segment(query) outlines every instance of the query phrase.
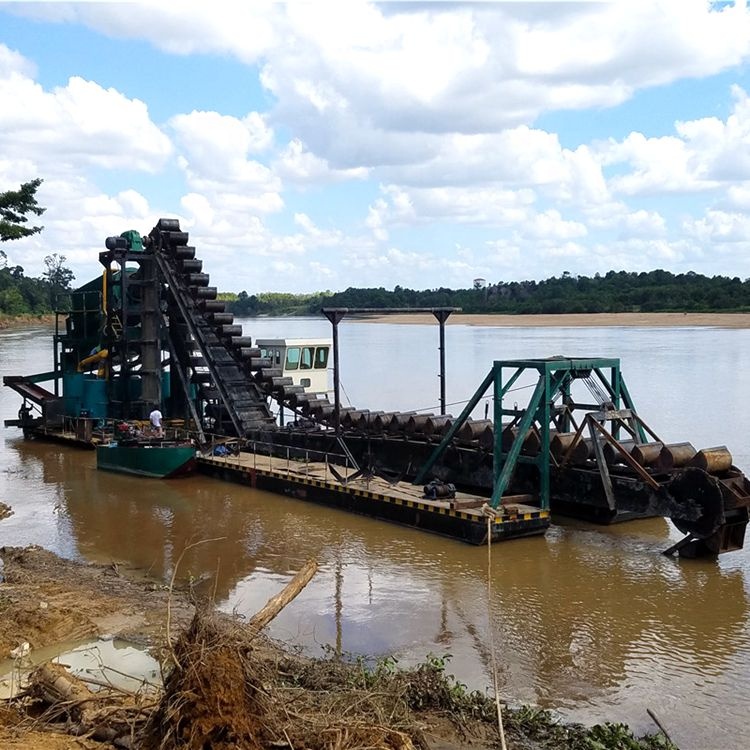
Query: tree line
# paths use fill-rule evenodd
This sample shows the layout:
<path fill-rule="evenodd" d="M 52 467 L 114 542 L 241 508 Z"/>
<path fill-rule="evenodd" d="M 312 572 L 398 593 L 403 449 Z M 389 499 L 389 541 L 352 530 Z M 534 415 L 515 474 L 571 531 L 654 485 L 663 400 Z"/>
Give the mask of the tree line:
<path fill-rule="evenodd" d="M 445 288 L 414 290 L 397 286 L 392 291 L 384 288 L 349 288 L 342 292 L 309 294 L 268 293 L 249 295 L 243 291 L 236 295 L 224 295 L 230 310 L 240 316 L 317 314 L 321 307 L 375 308 L 398 307 L 459 307 L 467 313 L 531 314 L 650 312 L 750 312 L 750 279 L 721 276 L 705 276 L 691 271 L 679 274 L 659 269 L 647 272 L 610 271 L 604 275 L 574 276 L 567 272 L 539 281 L 500 281 L 484 286 L 457 289 Z"/>
<path fill-rule="evenodd" d="M 53 311 L 59 294 L 70 289 L 74 276 L 71 270 L 66 267 L 66 256 L 54 253 L 44 258 L 45 270 L 40 277 L 27 277 L 21 265 L 9 265 L 6 252 L 0 248 L 0 315 L 44 314 Z M 42 182 L 40 178 L 21 184 L 19 189 L 0 193 L 0 242 L 13 241 L 39 233 L 44 227 L 28 225 L 30 216 L 41 216 L 46 209 L 39 206 L 36 197 L 37 190 Z"/>

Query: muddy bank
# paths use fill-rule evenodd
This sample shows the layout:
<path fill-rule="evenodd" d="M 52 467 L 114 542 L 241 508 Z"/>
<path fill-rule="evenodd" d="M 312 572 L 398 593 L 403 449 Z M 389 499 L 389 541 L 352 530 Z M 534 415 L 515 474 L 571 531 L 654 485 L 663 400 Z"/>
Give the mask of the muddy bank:
<path fill-rule="evenodd" d="M 157 644 L 163 641 L 168 594 L 164 586 L 134 570 L 126 570 L 114 564 L 107 566 L 84 564 L 62 559 L 38 546 L 22 548 L 0 547 L 4 581 L 0 586 L 0 658 L 5 659 L 10 651 L 25 641 L 34 650 L 61 642 L 77 641 L 93 636 L 108 634 L 148 645 Z M 183 593 L 172 597 L 172 626 L 175 632 L 189 622 L 194 609 Z"/>
<path fill-rule="evenodd" d="M 33 648 L 108 633 L 149 644 L 164 664 L 165 684 L 159 695 L 92 689 L 60 667 L 37 671 L 27 696 L 0 707 L 0 746 L 9 750 L 130 747 L 148 750 L 175 748 L 308 748 L 312 750 L 345 750 L 366 747 L 375 748 L 451 750 L 461 747 L 500 747 L 495 703 L 489 694 L 471 692 L 450 677 L 448 661 L 435 657 L 412 669 L 400 670 L 393 659 L 347 661 L 340 658 L 310 659 L 271 641 L 250 624 L 216 614 L 206 602 L 195 609 L 188 591 L 169 591 L 134 570 L 65 561 L 38 547 L 0 548 L 5 580 L 0 585 L 0 653 L 6 655 L 25 641 Z M 603 725 L 592 728 L 556 723 L 549 714 L 529 708 L 502 710 L 508 750 L 662 749 L 668 747 L 660 736 L 636 741 L 622 725 Z M 171 638 L 166 637 L 169 619 Z"/>
<path fill-rule="evenodd" d="M 38 315 L 19 315 L 13 316 L 0 314 L 0 330 L 11 328 L 18 328 L 42 325 L 53 325 L 56 317 L 52 314 Z"/>
<path fill-rule="evenodd" d="M 620 313 L 536 315 L 478 314 L 467 314 L 455 313 L 447 320 L 447 325 L 492 326 L 501 327 L 714 327 L 738 329 L 750 328 L 750 313 Z M 359 318 L 350 317 L 346 320 L 367 322 L 401 324 L 435 324 L 435 317 L 430 314 L 396 314 L 380 316 L 376 315 Z"/>

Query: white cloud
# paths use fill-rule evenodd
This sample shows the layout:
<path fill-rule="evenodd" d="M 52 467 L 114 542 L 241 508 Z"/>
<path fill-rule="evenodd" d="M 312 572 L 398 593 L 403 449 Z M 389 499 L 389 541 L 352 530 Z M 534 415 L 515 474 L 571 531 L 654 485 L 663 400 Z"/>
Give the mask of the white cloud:
<path fill-rule="evenodd" d="M 718 210 L 708 210 L 702 218 L 686 220 L 684 226 L 686 233 L 690 236 L 705 244 L 728 243 L 737 243 L 750 250 L 750 214 L 745 213 L 729 212 Z"/>
<path fill-rule="evenodd" d="M 363 167 L 348 169 L 331 169 L 327 161 L 307 150 L 301 140 L 293 138 L 281 152 L 278 159 L 273 164 L 274 171 L 282 178 L 288 182 L 299 184 L 314 184 L 318 185 L 352 179 L 362 180 L 368 178 L 369 170 Z"/>
<path fill-rule="evenodd" d="M 96 83 L 75 76 L 70 78 L 67 85 L 48 91 L 21 73 L 0 76 L 0 100 L 14 105 L 0 107 L 0 151 L 7 155 L 21 154 L 31 162 L 43 161 L 58 173 L 79 169 L 83 166 L 93 166 L 111 169 L 122 168 L 154 172 L 162 166 L 171 152 L 171 142 L 150 119 L 146 105 L 137 99 L 129 99 L 115 89 L 104 89 Z"/>
<path fill-rule="evenodd" d="M 9 78 L 15 74 L 27 78 L 33 78 L 36 74 L 36 66 L 29 60 L 17 51 L 11 49 L 0 42 L 0 78 Z"/>

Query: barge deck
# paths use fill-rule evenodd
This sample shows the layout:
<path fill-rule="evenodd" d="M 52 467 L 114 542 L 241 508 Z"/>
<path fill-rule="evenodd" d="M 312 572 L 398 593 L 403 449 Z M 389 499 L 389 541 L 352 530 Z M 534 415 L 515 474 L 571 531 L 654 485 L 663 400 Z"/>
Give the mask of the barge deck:
<path fill-rule="evenodd" d="M 256 453 L 242 451 L 238 454 L 226 456 L 197 456 L 198 470 L 209 476 L 394 522 L 433 532 L 475 544 L 486 544 L 488 523 L 482 508 L 488 502 L 486 497 L 460 492 L 452 499 L 434 500 L 423 497 L 420 487 L 404 481 L 390 482 L 379 476 L 363 476 L 353 469 L 337 466 L 334 470 L 326 462 L 293 460 Z M 495 510 L 490 525 L 492 542 L 519 537 L 544 534 L 550 523 L 550 512 L 521 502 L 511 502 L 512 498 L 506 498 L 504 504 Z"/>

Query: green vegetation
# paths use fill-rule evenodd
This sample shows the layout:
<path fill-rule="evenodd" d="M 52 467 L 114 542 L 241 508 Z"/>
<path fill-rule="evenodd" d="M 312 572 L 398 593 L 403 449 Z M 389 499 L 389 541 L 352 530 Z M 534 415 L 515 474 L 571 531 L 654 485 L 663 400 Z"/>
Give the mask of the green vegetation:
<path fill-rule="evenodd" d="M 28 214 L 39 216 L 47 209 L 39 207 L 36 198 L 36 192 L 42 182 L 41 178 L 20 185 L 19 190 L 0 193 L 0 241 L 4 242 L 11 240 L 20 239 L 40 232 L 44 228 L 40 226 L 24 226 L 28 221 Z"/>
<path fill-rule="evenodd" d="M 0 316 L 11 316 L 49 313 L 54 309 L 56 296 L 70 289 L 74 277 L 72 271 L 65 266 L 66 256 L 55 253 L 44 258 L 45 270 L 40 278 L 29 278 L 24 275 L 24 269 L 19 265 L 9 266 L 6 252 L 0 249 Z M 27 237 L 42 231 L 42 226 L 26 226 L 30 215 L 39 216 L 46 210 L 38 206 L 35 193 L 43 180 L 36 179 L 20 186 L 19 190 L 0 193 L 0 241 L 5 242 Z"/>
<path fill-rule="evenodd" d="M 424 662 L 413 667 L 401 668 L 394 657 L 387 656 L 377 660 L 336 656 L 332 649 L 324 647 L 328 658 L 308 662 L 304 667 L 291 670 L 288 678 L 295 687 L 330 695 L 348 693 L 351 697 L 350 704 L 366 705 L 370 714 L 388 716 L 392 725 L 411 735 L 418 747 L 420 732 L 415 726 L 430 724 L 430 717 L 440 716 L 449 721 L 463 737 L 465 744 L 477 747 L 497 747 L 497 712 L 494 698 L 487 692 L 471 691 L 446 671 L 452 655 L 429 655 Z M 523 748 L 527 750 L 677 750 L 662 734 L 651 734 L 638 738 L 625 724 L 608 722 L 591 727 L 563 722 L 549 711 L 528 705 L 503 709 L 503 725 L 509 748 Z"/>
<path fill-rule="evenodd" d="M 249 295 L 243 291 L 227 307 L 237 315 L 300 315 L 317 313 L 322 306 L 379 308 L 392 307 L 426 307 L 449 306 L 461 307 L 465 313 L 541 314 L 619 312 L 750 312 L 750 281 L 720 276 L 708 277 L 692 272 L 677 275 L 661 269 L 648 272 L 609 271 L 606 275 L 574 276 L 568 273 L 540 281 L 498 282 L 482 288 L 456 289 L 443 288 L 419 291 L 396 286 L 392 291 L 381 288 L 350 288 L 342 292 L 299 295 L 276 293 Z"/>

